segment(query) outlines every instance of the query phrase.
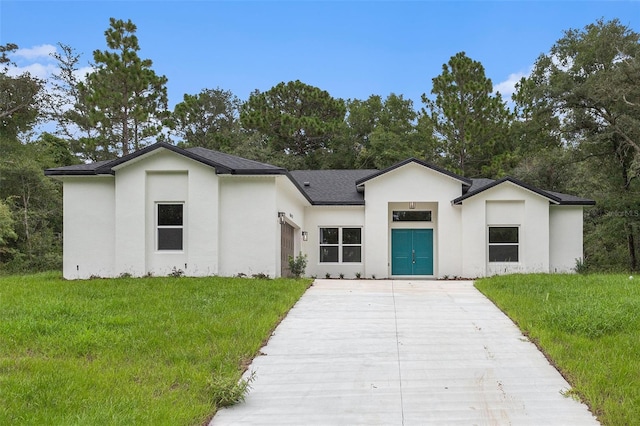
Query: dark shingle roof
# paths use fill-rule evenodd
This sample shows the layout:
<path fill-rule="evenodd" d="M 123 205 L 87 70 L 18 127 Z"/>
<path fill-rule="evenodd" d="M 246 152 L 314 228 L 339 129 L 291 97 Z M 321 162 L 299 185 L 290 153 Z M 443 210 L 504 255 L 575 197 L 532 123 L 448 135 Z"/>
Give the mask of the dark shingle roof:
<path fill-rule="evenodd" d="M 82 175 L 114 174 L 113 168 L 119 165 L 138 158 L 157 149 L 162 148 L 169 150 L 186 157 L 215 168 L 217 173 L 222 174 L 287 174 L 286 170 L 272 165 L 255 161 L 232 155 L 210 150 L 203 148 L 195 148 L 183 149 L 164 142 L 159 142 L 135 152 L 117 159 L 87 164 L 84 164 L 54 168 L 45 170 L 45 175 L 51 176 Z"/>
<path fill-rule="evenodd" d="M 211 150 L 199 147 L 185 149 L 186 151 L 208 160 L 225 168 L 230 170 L 232 174 L 283 174 L 285 169 L 275 166 L 221 152 Z"/>
<path fill-rule="evenodd" d="M 299 170 L 290 172 L 291 177 L 297 182 L 299 187 L 315 205 L 364 205 L 364 196 L 362 192 L 357 191 L 356 182 L 379 171 L 364 169 L 362 170 Z"/>
<path fill-rule="evenodd" d="M 543 191 L 561 199 L 560 204 L 563 205 L 594 205 L 596 204 L 594 200 L 587 199 L 568 194 L 561 193 L 552 191 L 547 191 Z"/>
<path fill-rule="evenodd" d="M 53 168 L 45 170 L 45 175 L 51 176 L 62 175 L 95 175 L 97 169 L 111 162 L 113 160 L 107 160 L 86 164 L 82 164 Z"/>
<path fill-rule="evenodd" d="M 289 172 L 285 169 L 268 164 L 232 155 L 203 148 L 193 148 L 183 149 L 164 142 L 159 142 L 118 159 L 49 169 L 45 170 L 45 176 L 66 176 L 114 174 L 114 167 L 136 159 L 157 149 L 162 148 L 215 168 L 217 174 L 262 175 L 285 175 L 294 183 L 309 202 L 315 205 L 364 205 L 364 195 L 361 187 L 365 182 L 409 163 L 414 162 L 460 181 L 464 192 L 462 196 L 453 200 L 453 204 L 459 204 L 464 200 L 497 185 L 507 181 L 536 193 L 555 203 L 563 205 L 595 205 L 594 201 L 567 194 L 542 190 L 510 177 L 498 180 L 486 179 L 469 179 L 411 157 L 384 170 L 301 170 Z"/>
<path fill-rule="evenodd" d="M 557 192 L 543 190 L 532 186 L 512 177 L 506 177 L 499 180 L 485 179 L 472 179 L 472 185 L 464 195 L 453 200 L 453 204 L 461 204 L 463 200 L 474 196 L 486 190 L 499 185 L 505 182 L 510 182 L 516 185 L 529 190 L 542 196 L 557 204 L 564 205 L 594 205 L 595 201 L 586 199 L 571 195 Z"/>

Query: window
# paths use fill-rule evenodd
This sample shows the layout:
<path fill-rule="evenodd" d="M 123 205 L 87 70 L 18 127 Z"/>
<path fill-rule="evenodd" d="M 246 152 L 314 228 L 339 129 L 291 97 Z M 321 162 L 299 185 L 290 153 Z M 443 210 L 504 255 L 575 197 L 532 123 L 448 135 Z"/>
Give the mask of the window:
<path fill-rule="evenodd" d="M 320 228 L 320 256 L 319 258 L 321 263 L 357 263 L 361 262 L 361 251 L 362 247 L 361 238 L 361 228 L 341 228 L 336 227 L 332 228 Z"/>
<path fill-rule="evenodd" d="M 410 222 L 421 221 L 431 222 L 432 218 L 432 211 L 408 210 L 406 211 L 393 211 L 392 220 L 393 222 L 410 221 Z"/>
<path fill-rule="evenodd" d="M 519 227 L 489 227 L 489 262 L 519 262 Z"/>
<path fill-rule="evenodd" d="M 157 250 L 183 250 L 183 204 L 157 204 Z"/>

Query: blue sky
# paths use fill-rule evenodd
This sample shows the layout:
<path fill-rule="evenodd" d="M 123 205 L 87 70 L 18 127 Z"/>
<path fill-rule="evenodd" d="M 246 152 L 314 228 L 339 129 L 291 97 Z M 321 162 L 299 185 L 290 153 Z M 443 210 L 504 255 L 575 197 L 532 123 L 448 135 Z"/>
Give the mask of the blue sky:
<path fill-rule="evenodd" d="M 167 76 L 170 107 L 180 102 L 184 93 L 195 94 L 206 88 L 218 87 L 231 91 L 244 101 L 255 88 L 264 91 L 282 81 L 299 80 L 326 90 L 334 97 L 366 99 L 371 94 L 386 96 L 392 92 L 412 99 L 416 108 L 421 108 L 420 95 L 431 90 L 431 79 L 441 73 L 443 63 L 460 51 L 483 64 L 487 75 L 507 95 L 514 80 L 527 73 L 538 56 L 547 52 L 568 28 L 580 28 L 601 18 L 616 19 L 640 32 L 640 1 L 590 1 L 539 2 L 533 1 L 423 1 L 401 2 L 362 1 L 289 2 L 207 1 L 23 1 L 0 0 L 0 44 L 17 43 L 22 50 L 13 58 L 20 67 L 44 77 L 54 69 L 54 63 L 45 55 L 59 42 L 70 45 L 82 54 L 82 66 L 91 62 L 93 49 L 106 49 L 104 31 L 109 27 L 109 18 L 130 19 L 137 25 L 141 57 L 151 59 L 156 73 Z"/>

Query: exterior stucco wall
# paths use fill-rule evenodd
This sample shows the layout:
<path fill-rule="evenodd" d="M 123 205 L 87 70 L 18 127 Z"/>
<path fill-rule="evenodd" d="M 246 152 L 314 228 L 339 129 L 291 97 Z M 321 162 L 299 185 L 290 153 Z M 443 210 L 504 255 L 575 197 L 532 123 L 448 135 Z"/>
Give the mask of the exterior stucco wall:
<path fill-rule="evenodd" d="M 137 277 L 149 273 L 156 275 L 165 275 L 171 272 L 174 267 L 191 276 L 211 275 L 217 273 L 218 207 L 218 179 L 214 169 L 169 151 L 159 150 L 150 155 L 116 170 L 116 207 L 115 211 L 116 267 L 116 274 L 129 273 Z M 158 202 L 170 202 L 184 203 L 184 249 L 179 252 L 162 252 L 156 250 L 156 206 Z"/>
<path fill-rule="evenodd" d="M 549 272 L 549 200 L 510 183 L 506 182 L 463 201 L 462 207 L 463 225 L 463 276 L 472 278 L 477 277 L 520 272 Z M 519 226 L 519 262 L 488 262 L 488 226 Z"/>
<path fill-rule="evenodd" d="M 461 209 L 462 219 L 462 277 L 469 278 L 484 277 L 487 273 L 487 240 L 486 217 L 485 199 L 477 196 L 463 201 L 463 205 L 457 207 Z"/>
<path fill-rule="evenodd" d="M 550 272 L 558 272 L 562 273 L 571 272 L 575 272 L 576 263 L 578 259 L 583 259 L 583 206 L 552 206 L 550 209 L 549 225 L 550 223 Z"/>
<path fill-rule="evenodd" d="M 308 231 L 308 240 L 301 243 L 303 253 L 307 254 L 308 261 L 305 275 L 324 278 L 328 272 L 332 278 L 338 278 L 341 273 L 346 278 L 355 278 L 355 273 L 360 273 L 361 277 L 365 278 L 365 267 L 364 262 L 366 254 L 370 249 L 367 243 L 365 229 L 361 234 L 362 242 L 361 263 L 320 263 L 320 228 L 327 227 L 348 227 L 353 228 L 364 227 L 364 206 L 313 206 L 305 208 L 305 226 L 303 230 Z"/>
<path fill-rule="evenodd" d="M 368 277 L 374 275 L 378 278 L 390 277 L 391 240 L 390 236 L 392 225 L 389 206 L 391 202 L 399 208 L 404 205 L 407 210 L 409 202 L 427 203 L 432 207 L 437 206 L 432 213 L 432 224 L 415 224 L 414 228 L 423 228 L 434 227 L 434 277 L 459 275 L 461 246 L 460 209 L 451 206 L 451 200 L 461 195 L 461 182 L 435 171 L 414 163 L 410 163 L 370 180 L 365 183 L 366 219 L 365 224 L 366 256 L 366 273 Z"/>
<path fill-rule="evenodd" d="M 146 199 L 145 207 L 146 239 L 146 260 L 145 271 L 153 275 L 162 276 L 168 275 L 173 269 L 187 272 L 189 261 L 192 223 L 189 219 L 189 215 L 192 209 L 188 195 L 189 179 L 189 174 L 187 170 L 177 171 L 153 171 L 149 170 L 146 174 L 146 189 L 145 193 Z M 158 203 L 183 204 L 183 250 L 175 251 L 157 250 L 157 221 L 156 216 Z"/>
<path fill-rule="evenodd" d="M 460 206 L 450 202 L 461 195 L 462 182 L 416 163 L 408 163 L 365 182 L 365 206 L 312 206 L 287 176 L 217 175 L 214 168 L 162 148 L 115 167 L 115 176 L 66 176 L 61 178 L 64 183 L 64 276 L 68 279 L 117 276 L 124 273 L 139 276 L 147 274 L 166 275 L 176 268 L 191 276 L 254 274 L 262 273 L 276 278 L 281 272 L 281 228 L 277 214 L 283 211 L 286 222 L 294 227 L 294 253 L 302 252 L 308 255 L 306 275 L 324 277 L 327 273 L 336 278 L 342 273 L 345 278 L 366 277 L 387 278 L 391 276 L 391 231 L 396 228 L 433 229 L 433 274 L 424 278 L 474 277 L 517 272 L 571 272 L 583 254 L 583 206 L 551 206 L 548 199 L 510 182 L 505 182 L 464 200 Z M 324 227 L 362 227 L 362 261 L 357 263 L 320 263 L 320 230 Z M 184 203 L 184 249 L 177 251 L 157 251 L 157 203 Z M 519 262 L 488 262 L 488 226 L 517 226 L 519 230 Z M 417 210 L 431 210 L 431 222 L 392 222 L 393 210 L 408 210 L 412 201 Z M 302 239 L 302 231 L 308 232 L 308 242 Z"/>
<path fill-rule="evenodd" d="M 64 220 L 63 239 L 63 276 L 67 279 L 86 279 L 95 276 L 113 277 L 115 273 L 115 240 L 114 236 L 115 216 L 115 186 L 113 177 L 64 177 L 63 216 Z"/>
<path fill-rule="evenodd" d="M 220 258 L 220 265 L 219 274 L 223 276 L 232 276 L 241 273 L 248 275 L 263 273 L 273 277 L 278 276 L 280 272 L 275 265 L 279 265 L 280 227 L 277 214 L 275 176 L 259 176 L 255 177 L 241 176 L 226 176 L 221 178 L 220 191 L 220 236 L 219 240 Z"/>

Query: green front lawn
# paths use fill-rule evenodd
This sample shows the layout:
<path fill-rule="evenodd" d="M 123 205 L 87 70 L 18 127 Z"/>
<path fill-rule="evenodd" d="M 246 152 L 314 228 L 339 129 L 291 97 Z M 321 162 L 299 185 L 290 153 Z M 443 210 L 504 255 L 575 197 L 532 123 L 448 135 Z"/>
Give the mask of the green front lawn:
<path fill-rule="evenodd" d="M 275 326 L 309 286 L 309 280 L 221 278 L 175 278 L 101 279 L 82 281 L 64 281 L 56 274 L 0 277 L 0 424 L 72 424 L 95 425 L 137 424 L 160 425 L 196 425 L 205 423 L 225 400 L 233 397 L 244 366 L 252 359 Z"/>
<path fill-rule="evenodd" d="M 476 280 L 476 287 L 491 299 L 518 324 L 521 329 L 542 349 L 572 385 L 574 393 L 586 402 L 604 425 L 625 425 L 638 424 L 640 417 L 640 277 L 631 278 L 625 275 L 509 275 Z"/>

